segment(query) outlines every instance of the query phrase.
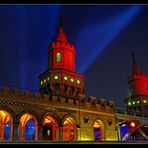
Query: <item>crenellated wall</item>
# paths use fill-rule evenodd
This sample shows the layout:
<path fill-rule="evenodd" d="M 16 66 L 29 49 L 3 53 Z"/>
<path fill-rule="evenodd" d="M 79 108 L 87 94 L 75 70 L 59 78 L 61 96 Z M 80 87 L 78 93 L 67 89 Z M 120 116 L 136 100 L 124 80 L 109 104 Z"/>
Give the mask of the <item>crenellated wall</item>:
<path fill-rule="evenodd" d="M 70 98 L 65 98 L 61 96 L 52 96 L 46 95 L 41 94 L 38 92 L 33 93 L 27 90 L 23 91 L 18 88 L 10 88 L 6 86 L 0 90 L 0 110 L 5 110 L 9 112 L 13 117 L 13 121 L 17 124 L 17 127 L 19 125 L 19 121 L 22 115 L 26 113 L 31 113 L 37 120 L 39 130 L 42 126 L 44 118 L 48 115 L 50 115 L 54 116 L 57 120 L 59 126 L 62 130 L 62 124 L 64 123 L 65 117 L 69 117 L 73 118 L 77 128 L 77 140 L 94 140 L 94 130 L 93 125 L 97 120 L 101 122 L 103 125 L 103 139 L 101 140 L 117 140 L 116 121 L 115 113 L 114 108 L 115 110 L 115 105 L 113 100 L 106 101 L 102 98 L 98 99 L 94 96 L 90 96 L 86 102 L 86 96 L 83 94 L 79 94 L 79 99 L 75 100 Z M 85 122 L 86 118 L 87 116 L 87 122 Z M 60 133 L 61 136 L 58 138 L 62 138 Z"/>
<path fill-rule="evenodd" d="M 114 113 L 115 105 L 113 100 L 105 101 L 105 99 L 101 98 L 97 100 L 95 96 L 90 96 L 87 102 L 85 95 L 79 94 L 79 101 L 71 98 L 68 98 L 68 99 L 61 96 L 50 96 L 46 94 L 41 94 L 38 92 L 33 93 L 27 90 L 26 91 L 22 91 L 18 88 L 13 88 L 13 89 L 6 86 L 5 87 L 4 86 L 0 92 L 0 95 L 1 99 L 5 99 L 19 101 L 29 103 L 47 105 L 55 105 L 55 104 L 61 107 L 71 108 L 75 110 L 80 109 L 92 111 L 97 111 Z"/>

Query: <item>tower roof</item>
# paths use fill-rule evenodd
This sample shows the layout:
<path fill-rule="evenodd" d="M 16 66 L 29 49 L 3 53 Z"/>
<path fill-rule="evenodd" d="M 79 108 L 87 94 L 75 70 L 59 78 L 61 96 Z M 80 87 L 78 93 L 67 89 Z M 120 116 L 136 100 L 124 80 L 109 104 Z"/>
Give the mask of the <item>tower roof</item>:
<path fill-rule="evenodd" d="M 140 68 L 138 66 L 135 59 L 134 54 L 135 53 L 132 53 L 133 61 L 132 74 L 141 74 Z"/>
<path fill-rule="evenodd" d="M 63 22 L 63 17 L 60 17 L 59 20 L 59 29 L 56 39 L 56 41 L 65 42 L 67 42 L 67 38 L 64 31 Z"/>

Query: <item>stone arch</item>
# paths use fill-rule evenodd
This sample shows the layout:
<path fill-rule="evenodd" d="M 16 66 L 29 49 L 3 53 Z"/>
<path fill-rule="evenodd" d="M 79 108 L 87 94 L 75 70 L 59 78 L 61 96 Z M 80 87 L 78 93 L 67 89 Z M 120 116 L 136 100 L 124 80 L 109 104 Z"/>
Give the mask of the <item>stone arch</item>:
<path fill-rule="evenodd" d="M 13 120 L 14 122 L 13 117 L 10 112 L 4 109 L 0 109 L 0 140 L 12 140 L 13 125 Z"/>
<path fill-rule="evenodd" d="M 78 119 L 76 118 L 77 117 L 72 114 L 65 114 L 62 118 L 60 124 L 62 127 L 65 120 L 67 117 L 71 117 L 75 122 L 76 123 L 76 127 L 79 127 Z"/>
<path fill-rule="evenodd" d="M 30 139 L 33 140 L 37 140 L 38 138 L 38 127 L 39 123 L 38 125 L 39 120 L 38 122 L 39 119 L 37 114 L 31 110 L 23 110 L 25 111 L 21 112 L 18 118 L 19 118 L 19 125 L 18 130 L 19 140 L 26 140 Z M 27 138 L 26 136 L 25 138 L 25 135 L 27 128 L 33 128 L 34 135 L 33 132 L 31 136 Z M 28 122 L 29 122 L 32 121 L 33 125 L 32 127 L 28 127 Z"/>
<path fill-rule="evenodd" d="M 60 120 L 58 116 L 52 112 L 49 112 L 45 113 L 45 114 L 42 119 L 42 139 L 47 140 L 58 140 L 59 138 L 59 126 Z"/>
<path fill-rule="evenodd" d="M 97 118 L 97 120 L 96 118 L 93 122 L 92 128 L 93 126 L 94 134 L 94 140 L 99 140 L 100 141 L 105 140 L 105 122 L 104 124 L 103 120 Z"/>
<path fill-rule="evenodd" d="M 13 121 L 16 121 L 17 119 L 15 112 L 13 110 L 6 106 L 0 106 L 0 110 L 5 110 L 10 113 L 13 119 Z"/>
<path fill-rule="evenodd" d="M 29 113 L 33 115 L 35 118 L 36 116 L 37 123 L 39 124 L 41 120 L 41 119 L 37 112 L 31 109 L 26 109 L 22 111 L 21 111 L 18 116 L 17 119 L 19 122 L 21 117 L 21 116 L 25 114 L 25 113 Z"/>
<path fill-rule="evenodd" d="M 48 116 L 53 116 L 57 121 L 59 126 L 60 124 L 60 119 L 58 115 L 52 111 L 47 111 L 42 114 L 41 122 L 40 120 L 41 126 L 43 124 L 44 120 L 45 117 Z"/>
<path fill-rule="evenodd" d="M 63 135 L 62 133 L 63 137 L 63 140 L 77 140 L 77 130 L 76 117 L 71 114 L 69 114 L 65 115 L 62 119 L 62 122 L 61 122 L 63 126 Z"/>

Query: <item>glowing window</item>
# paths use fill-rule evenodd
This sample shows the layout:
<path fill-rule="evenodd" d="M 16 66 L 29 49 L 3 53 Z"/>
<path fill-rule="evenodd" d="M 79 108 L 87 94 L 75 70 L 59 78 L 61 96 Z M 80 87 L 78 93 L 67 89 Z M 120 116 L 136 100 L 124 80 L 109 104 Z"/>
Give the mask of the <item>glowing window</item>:
<path fill-rule="evenodd" d="M 61 61 L 61 53 L 57 52 L 56 55 L 56 61 L 59 62 Z"/>
<path fill-rule="evenodd" d="M 44 79 L 44 83 L 46 83 L 46 79 Z"/>
<path fill-rule="evenodd" d="M 43 83 L 43 81 L 41 81 L 41 86 Z"/>
<path fill-rule="evenodd" d="M 139 104 L 140 103 L 138 99 L 137 103 Z"/>
<path fill-rule="evenodd" d="M 64 76 L 64 80 L 68 80 L 68 77 L 66 76 Z"/>
<path fill-rule="evenodd" d="M 47 81 L 49 81 L 49 77 L 47 77 Z"/>
<path fill-rule="evenodd" d="M 74 82 L 74 80 L 75 79 L 71 78 L 71 82 Z"/>
<path fill-rule="evenodd" d="M 80 84 L 80 80 L 77 80 L 77 83 Z"/>
<path fill-rule="evenodd" d="M 146 103 L 146 100 L 143 100 L 143 103 Z"/>
<path fill-rule="evenodd" d="M 4 131 L 4 140 L 9 140 L 10 139 L 11 127 L 11 122 L 10 121 L 6 123 Z"/>
<path fill-rule="evenodd" d="M 55 75 L 54 78 L 56 80 L 58 80 L 58 75 Z"/>
<path fill-rule="evenodd" d="M 132 103 L 135 104 L 135 102 Z"/>
<path fill-rule="evenodd" d="M 131 105 L 131 102 L 128 102 L 128 105 Z"/>
<path fill-rule="evenodd" d="M 25 128 L 25 134 L 24 137 L 25 135 L 25 140 L 31 140 L 35 139 L 35 124 L 34 120 L 31 119 L 27 121 Z"/>

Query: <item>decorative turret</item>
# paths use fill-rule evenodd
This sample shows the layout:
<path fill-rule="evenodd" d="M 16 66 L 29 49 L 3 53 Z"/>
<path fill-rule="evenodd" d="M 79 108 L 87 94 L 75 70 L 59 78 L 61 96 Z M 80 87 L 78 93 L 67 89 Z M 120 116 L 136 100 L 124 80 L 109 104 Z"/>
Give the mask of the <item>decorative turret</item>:
<path fill-rule="evenodd" d="M 130 90 L 130 95 L 132 96 L 140 94 L 147 95 L 148 95 L 148 79 L 146 75 L 145 77 L 145 75 L 141 73 L 140 69 L 137 64 L 134 56 L 134 53 L 132 53 L 133 61 L 132 71 L 132 75 L 128 76 L 128 82 Z"/>
<path fill-rule="evenodd" d="M 147 110 L 148 104 L 148 77 L 143 74 L 140 70 L 140 69 L 137 64 L 134 55 L 134 53 L 132 53 L 133 62 L 132 69 L 132 74 L 129 76 L 128 77 L 129 92 L 129 97 L 125 99 L 126 107 L 128 113 L 132 114 L 148 116 L 148 108 Z"/>
<path fill-rule="evenodd" d="M 60 17 L 59 29 L 55 40 L 49 47 L 48 50 L 48 70 L 41 75 L 40 76 L 40 92 L 43 93 L 51 95 L 57 96 L 61 95 L 65 97 L 71 97 L 76 99 L 80 93 L 83 94 L 84 92 L 83 88 L 84 84 L 84 79 L 83 75 L 79 74 L 75 71 L 75 50 L 74 45 L 69 43 L 66 36 L 64 29 L 63 22 L 63 17 Z"/>

